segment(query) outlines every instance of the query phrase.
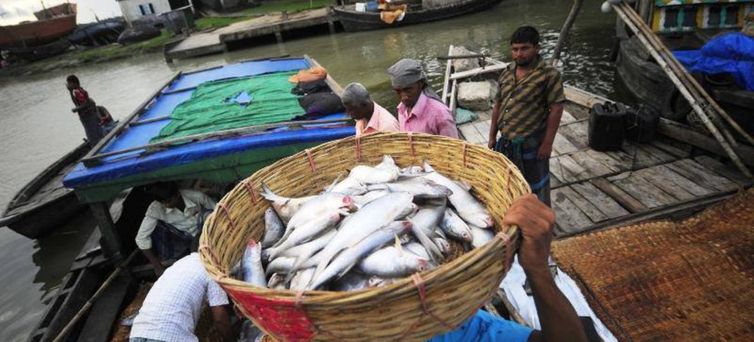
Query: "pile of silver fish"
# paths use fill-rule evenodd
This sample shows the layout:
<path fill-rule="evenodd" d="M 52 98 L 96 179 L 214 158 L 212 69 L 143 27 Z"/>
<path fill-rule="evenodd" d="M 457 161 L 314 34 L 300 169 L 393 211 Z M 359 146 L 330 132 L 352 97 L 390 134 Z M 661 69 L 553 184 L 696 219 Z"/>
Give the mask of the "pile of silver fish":
<path fill-rule="evenodd" d="M 236 269 L 236 277 L 259 287 L 279 289 L 348 291 L 386 285 L 415 273 L 434 268 L 441 264 L 451 251 L 451 238 L 468 250 L 481 246 L 493 238 L 493 220 L 483 204 L 472 195 L 468 185 L 451 179 L 435 170 L 428 164 L 400 169 L 390 156 L 384 156 L 382 162 L 375 166 L 363 165 L 354 166 L 343 180 L 337 179 L 320 195 L 295 198 L 281 197 L 264 185 L 264 196 L 272 205 L 265 213 L 265 234 L 261 242 L 250 240 Z"/>

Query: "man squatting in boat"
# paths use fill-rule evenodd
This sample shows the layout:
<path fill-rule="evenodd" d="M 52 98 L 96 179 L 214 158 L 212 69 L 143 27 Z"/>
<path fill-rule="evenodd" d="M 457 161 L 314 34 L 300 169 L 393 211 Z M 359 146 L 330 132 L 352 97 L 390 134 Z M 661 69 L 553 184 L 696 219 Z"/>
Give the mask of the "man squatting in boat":
<path fill-rule="evenodd" d="M 517 29 L 512 35 L 510 41 L 513 62 L 503 70 L 499 78 L 499 87 L 495 97 L 495 104 L 492 111 L 488 147 L 507 156 L 521 171 L 533 191 L 543 203 L 550 205 L 549 167 L 549 158 L 562 114 L 565 98 L 560 73 L 539 55 L 539 34 L 534 27 L 525 26 Z M 498 131 L 501 136 L 497 139 Z"/>
<path fill-rule="evenodd" d="M 180 258 L 192 251 L 196 251 L 198 244 L 198 239 L 206 216 L 213 211 L 217 202 L 202 192 L 186 189 L 179 189 L 175 182 L 165 182 L 148 185 L 145 191 L 152 195 L 155 199 L 148 207 L 135 239 L 136 244 L 153 266 L 157 276 L 161 275 L 165 269 L 162 264 L 164 260 Z"/>

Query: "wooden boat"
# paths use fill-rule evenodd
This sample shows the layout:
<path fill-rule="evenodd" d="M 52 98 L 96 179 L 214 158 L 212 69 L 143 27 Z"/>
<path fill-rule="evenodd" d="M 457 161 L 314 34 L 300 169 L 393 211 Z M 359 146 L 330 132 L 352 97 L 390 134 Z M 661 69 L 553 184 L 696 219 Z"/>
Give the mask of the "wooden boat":
<path fill-rule="evenodd" d="M 641 0 L 636 2 L 635 9 L 639 14 L 671 51 L 699 49 L 710 39 L 718 33 L 741 30 L 744 14 L 754 1 L 677 1 L 671 2 L 665 1 Z M 660 112 L 663 117 L 684 123 L 692 109 L 658 64 L 654 62 L 636 36 L 631 35 L 622 21 L 618 19 L 616 34 L 619 40 L 616 64 L 617 73 L 626 89 L 638 102 L 648 104 Z M 700 81 L 714 99 L 747 131 L 754 133 L 754 93 L 736 85 L 731 78 L 720 75 L 713 76 L 699 76 Z"/>
<path fill-rule="evenodd" d="M 452 2 L 449 6 L 429 9 L 420 9 L 414 10 L 411 6 L 407 11 L 403 20 L 388 24 L 380 20 L 380 12 L 360 12 L 355 10 L 355 5 L 347 5 L 335 7 L 333 9 L 336 16 L 346 31 L 350 32 L 372 30 L 397 27 L 441 20 L 485 10 L 494 6 L 503 0 L 463 0 Z"/>
<path fill-rule="evenodd" d="M 24 236 L 34 239 L 44 236 L 63 222 L 85 208 L 77 199 L 73 191 L 63 186 L 63 178 L 90 149 L 89 145 L 84 142 L 44 170 L 18 192 L 8 205 L 0 221 L 0 225 L 6 225 L 11 229 Z"/>
<path fill-rule="evenodd" d="M 66 3 L 45 9 L 34 13 L 38 20 L 31 22 L 26 22 L 15 25 L 7 26 L 0 26 L 0 47 L 27 47 L 49 43 L 65 36 L 71 32 L 76 28 L 76 22 L 77 8 L 75 3 Z"/>
<path fill-rule="evenodd" d="M 309 120 L 288 121 L 266 126 L 244 127 L 232 130 L 220 127 L 210 134 L 169 141 L 161 145 L 148 143 L 172 119 L 163 116 L 192 95 L 193 91 L 202 83 L 241 77 L 254 77 L 277 72 L 294 72 L 319 65 L 316 61 L 305 56 L 298 57 L 252 60 L 194 71 L 178 73 L 163 85 L 107 136 L 100 141 L 65 178 L 65 183 L 73 189 L 81 200 L 89 204 L 101 230 L 95 232 L 64 280 L 59 292 L 52 300 L 48 310 L 30 336 L 31 341 L 52 341 L 103 282 L 113 268 L 111 263 L 105 262 L 104 248 L 99 248 L 100 237 L 108 244 L 107 234 L 118 234 L 123 244 L 119 252 L 123 258 L 136 250 L 133 241 L 145 212 L 152 199 L 143 192 L 140 185 L 166 180 L 183 181 L 201 180 L 224 186 L 241 180 L 252 172 L 277 160 L 323 142 L 354 135 L 356 131 L 346 113 L 337 113 Z M 66 340 L 104 341 L 109 340 L 120 311 L 136 292 L 135 282 L 153 278 L 153 271 L 143 258 L 136 258 L 129 272 L 122 272 L 94 304 L 88 314 L 79 321 Z M 122 195 L 125 190 L 129 192 L 120 205 L 122 212 L 118 217 L 112 214 L 117 209 L 107 204 Z M 340 94 L 343 88 L 329 76 L 326 82 L 333 93 Z"/>

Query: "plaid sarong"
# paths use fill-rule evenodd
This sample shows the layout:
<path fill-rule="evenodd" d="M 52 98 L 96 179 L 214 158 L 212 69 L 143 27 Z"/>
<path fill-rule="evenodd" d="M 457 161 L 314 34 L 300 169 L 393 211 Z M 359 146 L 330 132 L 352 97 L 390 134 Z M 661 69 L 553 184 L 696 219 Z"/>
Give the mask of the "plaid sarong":
<path fill-rule="evenodd" d="M 503 136 L 496 141 L 495 151 L 502 153 L 516 165 L 522 173 L 530 186 L 534 194 L 543 202 L 549 206 L 550 204 L 550 192 L 549 159 L 541 160 L 537 159 L 537 153 L 545 134 L 545 129 L 541 129 L 528 136 L 516 138 L 509 140 Z"/>

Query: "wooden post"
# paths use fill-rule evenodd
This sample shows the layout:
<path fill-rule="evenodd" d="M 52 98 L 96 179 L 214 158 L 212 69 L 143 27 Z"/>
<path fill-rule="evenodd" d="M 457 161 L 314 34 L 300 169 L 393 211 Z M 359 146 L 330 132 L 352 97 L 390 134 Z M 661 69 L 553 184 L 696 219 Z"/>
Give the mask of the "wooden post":
<path fill-rule="evenodd" d="M 279 28 L 277 29 L 276 29 L 274 33 L 277 43 L 283 43 L 283 39 L 282 34 Z"/>
<path fill-rule="evenodd" d="M 91 211 L 96 221 L 103 240 L 103 245 L 102 247 L 106 255 L 108 255 L 112 261 L 119 261 L 123 259 L 123 248 L 114 223 L 110 214 L 107 202 L 96 202 L 89 205 Z"/>
<path fill-rule="evenodd" d="M 552 61 L 553 65 L 557 65 L 559 60 L 562 49 L 569 32 L 579 12 L 583 2 L 583 0 L 575 0 L 572 6 L 569 14 L 561 29 L 558 40 L 554 49 Z"/>

